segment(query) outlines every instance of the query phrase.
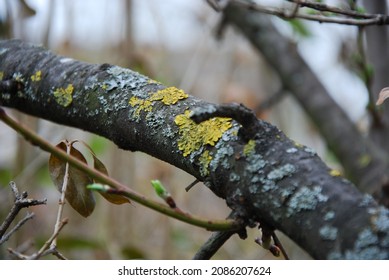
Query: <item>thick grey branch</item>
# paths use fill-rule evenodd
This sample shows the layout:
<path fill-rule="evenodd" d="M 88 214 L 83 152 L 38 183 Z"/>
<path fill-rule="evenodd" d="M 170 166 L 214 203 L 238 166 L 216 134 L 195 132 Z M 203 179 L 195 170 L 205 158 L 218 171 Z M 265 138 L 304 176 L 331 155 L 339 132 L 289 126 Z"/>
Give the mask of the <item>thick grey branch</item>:
<path fill-rule="evenodd" d="M 321 259 L 342 258 L 389 258 L 389 211 L 375 202 L 370 196 L 360 193 L 353 185 L 330 170 L 311 149 L 295 143 L 275 127 L 263 121 L 258 121 L 256 136 L 248 141 L 239 137 L 238 132 L 241 127 L 239 123 L 229 118 L 213 118 L 197 124 L 189 117 L 196 108 L 203 108 L 210 105 L 173 87 L 167 88 L 161 84 L 130 70 L 110 65 L 94 65 L 59 56 L 39 47 L 17 41 L 1 41 L 0 46 L 0 70 L 3 80 L 20 80 L 24 86 L 23 91 L 0 92 L 0 105 L 14 108 L 30 114 L 66 125 L 77 127 L 109 138 L 121 148 L 142 151 L 172 164 L 201 180 L 217 195 L 225 200 L 237 218 L 250 225 L 262 222 L 285 233 L 315 258 Z"/>
<path fill-rule="evenodd" d="M 264 56 L 279 75 L 285 88 L 291 92 L 314 122 L 332 150 L 345 168 L 347 175 L 361 190 L 381 196 L 381 187 L 383 180 L 383 176 L 388 168 L 388 163 L 385 159 L 382 152 L 365 139 L 340 107 L 330 96 L 317 77 L 299 54 L 295 44 L 280 34 L 267 16 L 258 14 L 232 2 L 224 10 L 225 20 L 237 27 Z"/>

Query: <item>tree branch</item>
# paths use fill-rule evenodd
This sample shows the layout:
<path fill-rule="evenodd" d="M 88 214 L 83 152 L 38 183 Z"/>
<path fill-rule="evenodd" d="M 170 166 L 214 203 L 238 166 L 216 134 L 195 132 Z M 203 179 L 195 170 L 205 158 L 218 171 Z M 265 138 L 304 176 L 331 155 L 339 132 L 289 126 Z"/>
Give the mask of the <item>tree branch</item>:
<path fill-rule="evenodd" d="M 296 3 L 296 10 L 291 12 L 289 9 L 283 9 L 267 7 L 260 5 L 250 1 L 240 0 L 232 0 L 230 4 L 238 5 L 245 9 L 275 16 L 288 20 L 297 18 L 322 23 L 330 23 L 346 25 L 360 26 L 381 25 L 385 25 L 389 24 L 389 18 L 387 15 L 379 14 L 366 14 L 360 13 L 350 10 L 343 10 L 339 8 L 330 6 L 325 4 L 294 0 L 293 3 Z M 297 12 L 299 7 L 307 7 L 322 12 L 329 12 L 340 15 L 347 16 L 348 18 L 337 17 L 318 14 L 310 14 Z"/>
<path fill-rule="evenodd" d="M 347 177 L 351 179 L 362 191 L 373 193 L 380 199 L 385 197 L 381 189 L 384 174 L 389 167 L 380 149 L 373 144 L 361 134 L 342 109 L 330 96 L 317 77 L 299 54 L 295 44 L 281 35 L 266 16 L 260 15 L 255 11 L 251 11 L 246 8 L 231 2 L 224 10 L 225 19 L 239 29 L 264 56 L 267 61 L 277 72 L 285 88 L 292 93 L 316 125 L 320 132 L 326 140 L 329 147 L 335 154 L 345 169 Z M 349 143 L 352 138 L 352 145 Z"/>
<path fill-rule="evenodd" d="M 279 229 L 317 259 L 362 258 L 389 258 L 389 211 L 375 202 L 372 198 L 359 192 L 353 185 L 330 170 L 311 149 L 295 143 L 274 126 L 262 121 L 257 122 L 258 129 L 254 138 L 247 141 L 239 137 L 238 132 L 241 126 L 231 118 L 213 118 L 198 124 L 188 117 L 195 108 L 206 107 L 209 103 L 193 97 L 174 87 L 167 88 L 161 84 L 130 70 L 110 65 L 93 65 L 56 55 L 42 48 L 18 41 L 1 41 L 0 46 L 0 69 L 4 80 L 22 80 L 25 90 L 16 92 L 0 92 L 0 105 L 15 108 L 24 112 L 69 126 L 74 126 L 107 137 L 122 148 L 142 151 L 172 164 L 201 180 L 218 196 L 224 199 L 237 217 L 249 226 L 262 221 L 274 229 Z"/>

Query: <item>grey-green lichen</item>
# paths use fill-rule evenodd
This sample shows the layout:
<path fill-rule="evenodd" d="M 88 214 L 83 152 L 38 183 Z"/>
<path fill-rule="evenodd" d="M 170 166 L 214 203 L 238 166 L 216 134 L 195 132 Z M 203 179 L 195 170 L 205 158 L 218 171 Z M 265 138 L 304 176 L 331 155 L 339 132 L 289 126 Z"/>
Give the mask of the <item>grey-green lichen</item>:
<path fill-rule="evenodd" d="M 85 83 L 84 90 L 84 94 L 94 94 L 100 106 L 94 106 L 101 109 L 105 113 L 119 111 L 117 110 L 128 108 L 128 96 L 148 97 L 148 93 L 143 90 L 146 85 L 148 85 L 148 78 L 129 69 L 123 68 L 116 66 L 109 66 L 102 75 L 99 71 L 99 73 L 88 77 Z"/>
<path fill-rule="evenodd" d="M 272 170 L 272 171 L 268 173 L 267 177 L 269 180 L 273 180 L 275 181 L 283 179 L 285 177 L 286 177 L 290 176 L 294 174 L 296 170 L 294 166 L 294 165 L 288 163 Z"/>
<path fill-rule="evenodd" d="M 357 239 L 354 244 L 354 248 L 351 250 L 347 250 L 344 255 L 338 254 L 339 258 L 359 260 L 364 259 L 388 259 L 389 255 L 387 251 L 379 248 L 379 240 L 376 234 L 369 229 L 363 229 L 358 235 Z"/>
<path fill-rule="evenodd" d="M 289 148 L 285 151 L 288 153 L 295 153 L 299 150 L 297 148 L 293 147 L 291 148 Z"/>
<path fill-rule="evenodd" d="M 232 169 L 231 164 L 234 162 L 230 159 L 234 156 L 234 148 L 229 144 L 233 141 L 237 140 L 237 135 L 239 127 L 233 124 L 231 128 L 224 133 L 215 146 L 215 153 L 210 163 L 210 171 L 215 172 L 217 168 L 222 168 L 226 170 Z"/>
<path fill-rule="evenodd" d="M 108 91 L 116 88 L 123 89 L 131 89 L 129 90 L 138 89 L 148 84 L 149 79 L 146 76 L 140 75 L 132 70 L 116 66 L 112 66 L 107 69 L 107 73 L 111 74 L 110 78 L 105 80 L 101 85 L 103 88 L 105 84 L 105 86 Z M 141 91 L 137 91 L 141 98 L 147 98 L 149 93 Z M 131 93 L 134 94 L 134 92 Z"/>
<path fill-rule="evenodd" d="M 324 216 L 323 218 L 325 221 L 329 221 L 333 219 L 335 216 L 335 212 L 333 211 L 328 211 Z"/>
<path fill-rule="evenodd" d="M 287 210 L 287 215 L 290 216 L 294 215 L 302 211 L 314 210 L 319 203 L 328 201 L 328 196 L 324 195 L 320 186 L 315 186 L 311 188 L 307 187 L 308 186 L 303 186 L 294 193 L 289 200 L 287 204 L 288 209 Z"/>
<path fill-rule="evenodd" d="M 374 232 L 381 233 L 385 233 L 389 232 L 389 209 L 383 206 L 381 206 L 377 208 L 369 208 L 368 211 L 371 216 L 371 226 Z M 383 246 L 389 247 L 389 236 L 385 234 L 386 238 L 381 238 L 380 243 Z"/>
<path fill-rule="evenodd" d="M 324 225 L 319 229 L 319 233 L 322 239 L 325 240 L 329 240 L 333 241 L 336 240 L 338 232 L 338 229 L 334 227 L 326 225 Z"/>
<path fill-rule="evenodd" d="M 238 182 L 240 180 L 240 176 L 234 172 L 231 172 L 229 176 L 229 180 L 232 182 Z"/>
<path fill-rule="evenodd" d="M 304 151 L 311 154 L 312 155 L 317 155 L 316 151 L 312 148 L 308 147 L 305 146 L 304 149 Z"/>
<path fill-rule="evenodd" d="M 375 201 L 373 197 L 369 194 L 364 194 L 362 199 L 360 203 L 359 202 L 359 207 L 366 207 L 371 205 L 375 203 Z"/>
<path fill-rule="evenodd" d="M 0 48 L 0 55 L 1 55 L 7 52 L 8 50 L 8 48 Z"/>

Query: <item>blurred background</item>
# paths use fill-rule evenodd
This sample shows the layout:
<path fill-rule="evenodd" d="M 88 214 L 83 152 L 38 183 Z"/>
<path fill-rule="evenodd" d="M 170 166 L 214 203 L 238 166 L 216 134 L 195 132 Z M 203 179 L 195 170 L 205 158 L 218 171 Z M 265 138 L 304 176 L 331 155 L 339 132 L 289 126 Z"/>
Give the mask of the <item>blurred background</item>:
<path fill-rule="evenodd" d="M 218 40 L 215 35 L 221 16 L 202 0 L 28 0 L 0 0 L 0 35 L 2 39 L 17 38 L 43 45 L 57 53 L 92 63 L 110 63 L 133 69 L 165 84 L 181 88 L 190 94 L 214 103 L 239 102 L 257 111 L 258 116 L 277 126 L 291 138 L 316 150 L 323 159 L 334 168 L 340 168 L 316 130 L 297 103 L 289 95 L 284 93 L 277 77 L 266 64 L 260 54 L 252 48 L 245 38 L 231 28 L 227 29 L 222 39 Z M 58 245 L 60 251 L 69 259 L 189 259 L 208 238 L 210 232 L 187 225 L 135 204 L 116 206 L 98 198 L 96 209 L 92 215 L 85 220 L 67 206 L 64 216 L 70 218 L 69 223 L 60 234 Z M 54 145 L 63 139 L 73 140 L 78 139 L 86 141 L 106 165 L 111 176 L 143 194 L 156 199 L 149 180 L 160 179 L 172 194 L 179 207 L 194 214 L 210 218 L 223 219 L 230 213 L 224 201 L 216 197 L 200 183 L 188 193 L 183 189 L 195 179 L 182 171 L 165 163 L 141 153 L 133 153 L 121 150 L 105 139 L 79 130 L 64 127 L 7 109 L 10 114 L 37 132 Z M 39 248 L 52 233 L 57 212 L 59 195 L 48 175 L 47 163 L 49 155 L 26 142 L 4 124 L 0 123 L 0 221 L 2 221 L 12 205 L 13 198 L 8 185 L 10 180 L 15 181 L 20 190 L 27 190 L 32 198 L 48 198 L 47 205 L 28 209 L 36 213 L 35 218 L 24 226 L 4 245 L 0 246 L 0 259 L 10 258 L 5 248 L 30 245 L 29 253 Z M 303 22 L 299 28 L 275 17 L 274 22 L 282 33 L 297 42 L 301 53 L 320 78 L 334 98 L 347 112 L 351 119 L 363 130 L 367 122 L 365 108 L 367 100 L 366 89 L 358 77 L 343 64 L 342 55 L 357 35 L 356 29 L 352 27 Z M 272 255 L 254 243 L 254 238 L 261 234 L 255 229 L 250 229 L 248 240 L 240 240 L 236 235 L 228 241 L 214 258 L 218 259 L 274 259 Z M 279 233 L 291 259 L 306 259 L 310 257 Z M 256 1 L 265 5 L 283 6 L 285 1 Z M 332 5 L 340 1 L 327 1 Z M 269 100 L 272 106 L 265 106 Z"/>

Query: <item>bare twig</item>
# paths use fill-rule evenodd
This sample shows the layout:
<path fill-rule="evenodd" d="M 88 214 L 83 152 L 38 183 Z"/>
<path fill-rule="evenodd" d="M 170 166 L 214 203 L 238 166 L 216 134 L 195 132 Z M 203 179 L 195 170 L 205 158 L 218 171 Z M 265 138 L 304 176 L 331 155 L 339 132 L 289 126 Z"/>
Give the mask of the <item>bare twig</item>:
<path fill-rule="evenodd" d="M 9 237 L 13 234 L 22 226 L 29 220 L 33 218 L 36 215 L 33 213 L 27 213 L 25 217 L 16 224 L 9 232 L 4 235 L 3 236 L 0 240 L 0 245 L 7 241 L 8 241 Z"/>
<path fill-rule="evenodd" d="M 377 17 L 377 16 L 378 15 L 374 14 L 361 13 L 351 9 L 346 10 L 336 7 L 328 5 L 324 3 L 314 2 L 299 0 L 292 0 L 293 3 L 297 4 L 301 7 L 307 7 L 317 11 L 324 12 L 328 12 L 332 13 L 346 16 L 356 18 L 373 19 Z"/>
<path fill-rule="evenodd" d="M 67 188 L 69 176 L 69 164 L 70 163 L 66 162 L 63 182 L 61 190 L 61 195 L 60 197 L 58 210 L 56 222 L 55 224 L 53 236 L 57 234 L 64 225 L 64 222 L 60 220 L 62 220 L 62 215 L 65 203 L 66 190 Z M 73 144 L 66 141 L 66 146 L 67 148 L 66 152 L 70 157 L 71 145 Z M 56 238 L 53 238 L 51 246 L 56 246 Z"/>
<path fill-rule="evenodd" d="M 195 180 L 185 188 L 186 193 L 187 192 L 198 183 L 201 182 L 197 179 Z"/>
<path fill-rule="evenodd" d="M 224 244 L 232 235 L 236 233 L 235 231 L 224 231 L 222 232 L 214 232 L 210 237 L 201 247 L 196 253 L 193 258 L 195 260 L 203 260 L 210 259 Z"/>
<path fill-rule="evenodd" d="M 56 222 L 55 229 L 52 235 L 45 243 L 38 252 L 28 257 L 28 259 L 34 260 L 38 259 L 42 256 L 50 254 L 56 255 L 58 257 L 59 255 L 61 259 L 66 259 L 62 254 L 57 251 L 56 246 L 56 240 L 60 232 L 63 228 L 68 222 L 68 219 L 64 219 L 57 223 Z"/>
<path fill-rule="evenodd" d="M 286 19 L 298 18 L 311 21 L 315 21 L 321 23 L 333 23 L 337 24 L 358 26 L 381 25 L 385 25 L 389 24 L 389 16 L 382 14 L 378 14 L 372 15 L 366 14 L 364 17 L 362 13 L 361 14 L 354 11 L 347 11 L 337 8 L 326 5 L 317 7 L 322 12 L 325 8 L 329 8 L 326 11 L 335 13 L 341 15 L 348 16 L 347 18 L 336 16 L 338 17 L 334 17 L 317 14 L 309 14 L 297 12 L 290 12 L 289 10 L 285 9 L 266 7 L 252 2 L 241 0 L 233 0 L 233 2 L 237 4 L 245 7 L 248 9 L 262 13 L 273 15 L 281 18 Z M 310 8 L 314 7 L 313 3 L 304 2 L 306 6 L 310 5 Z M 294 1 L 294 3 L 299 3 L 303 1 Z"/>
<path fill-rule="evenodd" d="M 17 215 L 22 208 L 27 208 L 31 206 L 46 204 L 46 199 L 42 200 L 29 199 L 27 198 L 28 194 L 27 192 L 20 193 L 16 186 L 15 182 L 10 181 L 9 185 L 14 195 L 14 204 L 9 213 L 0 227 L 0 245 L 4 242 L 16 231 L 28 220 L 32 218 L 34 214 L 29 214 L 22 220 L 6 235 L 4 235 L 10 225 L 15 219 Z"/>

